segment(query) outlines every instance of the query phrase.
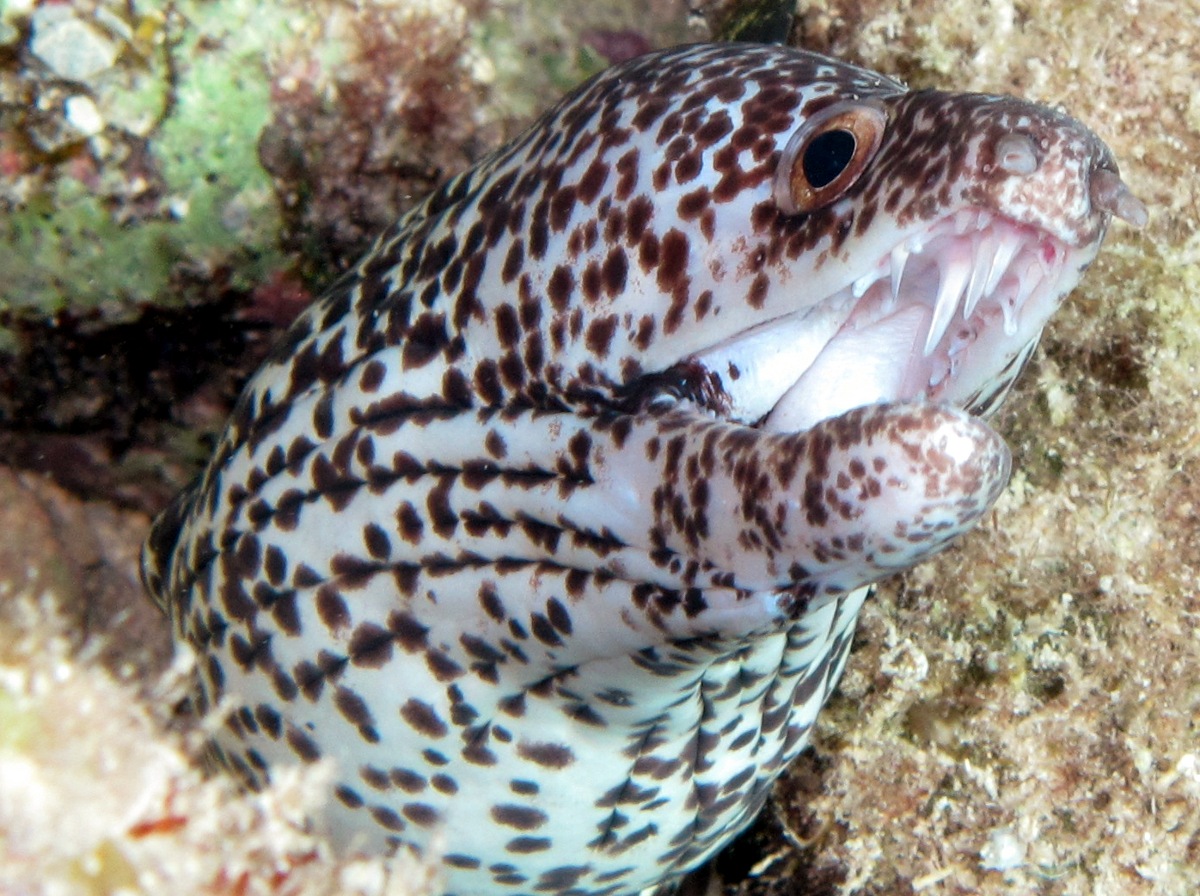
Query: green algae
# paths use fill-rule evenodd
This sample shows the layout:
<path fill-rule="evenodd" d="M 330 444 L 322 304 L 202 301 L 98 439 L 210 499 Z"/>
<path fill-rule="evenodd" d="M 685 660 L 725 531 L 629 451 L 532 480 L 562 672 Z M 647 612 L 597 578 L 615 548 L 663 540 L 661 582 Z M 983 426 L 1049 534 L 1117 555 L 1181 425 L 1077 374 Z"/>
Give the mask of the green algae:
<path fill-rule="evenodd" d="M 279 30 L 290 13 L 287 5 L 224 0 L 174 4 L 165 18 L 155 19 L 156 3 L 140 11 L 106 9 L 130 27 L 116 65 L 70 87 L 71 95 L 92 98 L 105 126 L 98 134 L 74 139 L 66 123 L 56 120 L 65 107 L 52 103 L 37 124 L 44 131 L 58 125 L 63 133 L 51 144 L 31 138 L 32 116 L 7 115 L 3 130 L 15 135 L 5 191 L 7 212 L 0 220 L 0 267 L 7 275 L 0 308 L 48 315 L 64 310 L 120 318 L 141 304 L 173 300 L 172 276 L 184 266 L 195 271 L 227 270 L 229 285 L 245 287 L 259 281 L 281 258 L 276 246 L 278 221 L 271 181 L 256 160 L 258 136 L 270 115 L 269 77 L 261 47 L 262 29 Z M 25 68 L 8 77 L 35 102 L 56 96 L 55 85 L 25 56 Z"/>

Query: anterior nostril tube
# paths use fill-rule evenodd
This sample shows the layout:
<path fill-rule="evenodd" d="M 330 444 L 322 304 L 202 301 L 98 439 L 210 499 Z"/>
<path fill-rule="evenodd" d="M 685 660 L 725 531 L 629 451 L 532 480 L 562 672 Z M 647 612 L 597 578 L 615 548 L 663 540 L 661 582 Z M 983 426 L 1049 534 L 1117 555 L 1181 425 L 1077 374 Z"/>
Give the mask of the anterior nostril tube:
<path fill-rule="evenodd" d="M 996 163 L 999 168 L 1011 174 L 1018 175 L 1027 175 L 1033 173 L 1038 168 L 1038 159 L 1035 146 L 1031 138 L 1021 134 L 1006 134 L 998 140 L 996 146 Z"/>
<path fill-rule="evenodd" d="M 1097 168 L 1092 173 L 1090 183 L 1090 195 L 1093 205 L 1096 209 L 1110 213 L 1137 228 L 1143 227 L 1148 221 L 1148 211 L 1144 203 L 1135 197 L 1116 172 L 1105 168 Z"/>

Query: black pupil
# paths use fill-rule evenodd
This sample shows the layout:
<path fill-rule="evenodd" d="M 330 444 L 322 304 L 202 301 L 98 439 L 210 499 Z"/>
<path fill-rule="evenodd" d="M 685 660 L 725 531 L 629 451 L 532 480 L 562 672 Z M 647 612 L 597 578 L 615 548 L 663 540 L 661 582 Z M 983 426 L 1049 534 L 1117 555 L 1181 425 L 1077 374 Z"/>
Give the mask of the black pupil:
<path fill-rule="evenodd" d="M 804 174 L 811 187 L 815 189 L 823 188 L 837 178 L 853 158 L 856 142 L 854 135 L 849 131 L 841 129 L 834 129 L 818 135 L 809 144 L 804 152 L 802 162 Z"/>

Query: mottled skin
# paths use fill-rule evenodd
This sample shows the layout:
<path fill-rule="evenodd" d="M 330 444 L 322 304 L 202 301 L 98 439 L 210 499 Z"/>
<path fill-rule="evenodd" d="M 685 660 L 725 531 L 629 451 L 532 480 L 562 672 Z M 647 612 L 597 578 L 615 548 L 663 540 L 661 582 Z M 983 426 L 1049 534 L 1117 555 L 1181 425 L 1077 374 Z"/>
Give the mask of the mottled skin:
<path fill-rule="evenodd" d="M 976 417 L 1002 401 L 1049 315 L 1097 250 L 1111 212 L 1138 217 L 1103 144 L 1067 116 L 1010 98 L 908 91 L 884 77 L 793 49 L 727 45 L 683 48 L 638 59 L 583 84 L 518 139 L 435 193 L 383 235 L 368 255 L 302 316 L 246 388 L 205 475 L 158 519 L 144 558 L 146 585 L 199 656 L 199 705 L 233 707 L 214 747 L 222 760 L 257 786 L 276 762 L 334 760 L 336 784 L 325 822 L 344 845 L 372 852 L 442 844 L 448 893 L 633 893 L 693 869 L 747 824 L 798 750 L 841 671 L 867 585 L 929 557 L 979 521 L 1008 479 L 1005 445 Z M 789 191 L 791 136 L 841 102 L 884 124 L 860 175 L 819 208 L 799 208 Z M 929 321 L 967 297 L 943 335 Z"/>

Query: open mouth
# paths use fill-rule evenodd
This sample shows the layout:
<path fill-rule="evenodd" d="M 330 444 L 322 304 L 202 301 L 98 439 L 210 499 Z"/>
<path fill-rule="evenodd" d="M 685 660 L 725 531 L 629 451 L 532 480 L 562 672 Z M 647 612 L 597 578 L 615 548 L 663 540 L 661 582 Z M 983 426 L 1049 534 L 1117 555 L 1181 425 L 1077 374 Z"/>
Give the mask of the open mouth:
<path fill-rule="evenodd" d="M 965 209 L 944 217 L 922 232 L 908 237 L 822 302 L 744 332 L 690 359 L 721 379 L 732 418 L 761 424 L 766 430 L 796 432 L 856 407 L 881 401 L 922 400 L 959 405 L 974 413 L 988 413 L 1002 398 L 1062 296 L 1074 286 L 1095 249 L 1076 249 L 1040 230 L 979 209 Z"/>

